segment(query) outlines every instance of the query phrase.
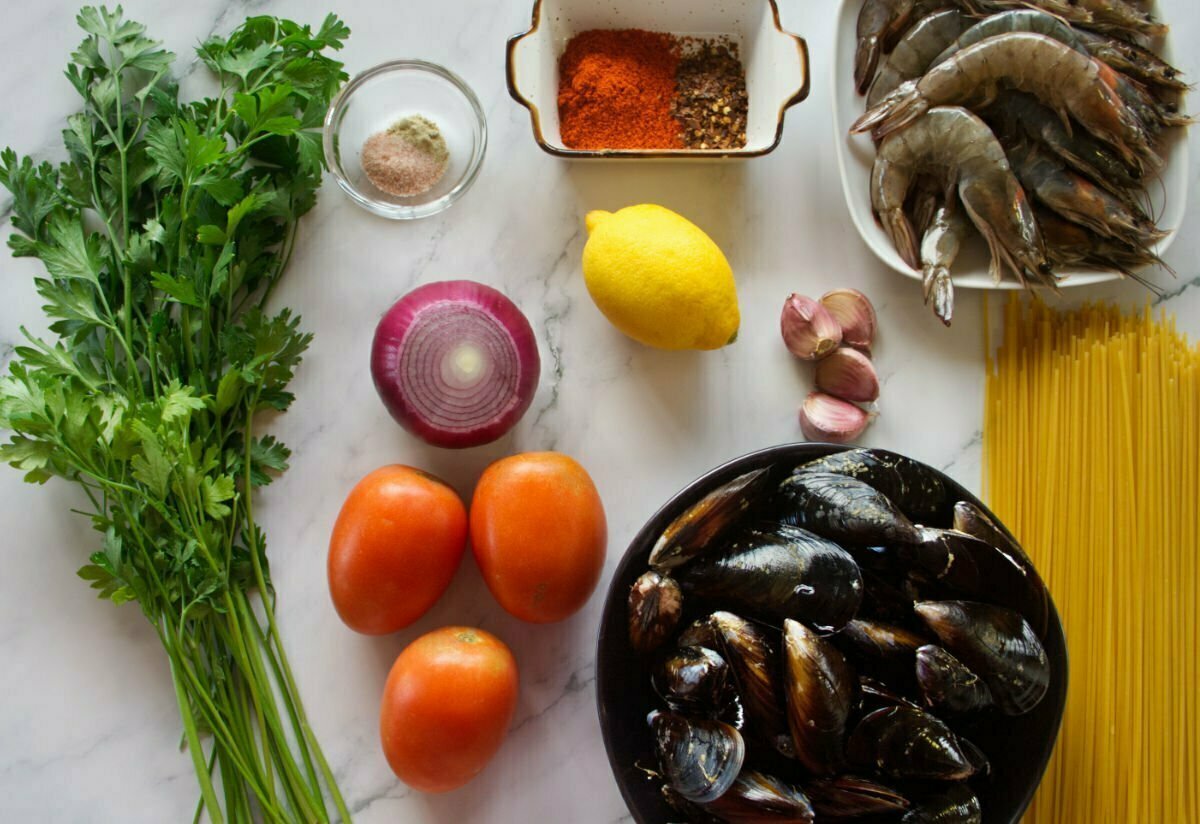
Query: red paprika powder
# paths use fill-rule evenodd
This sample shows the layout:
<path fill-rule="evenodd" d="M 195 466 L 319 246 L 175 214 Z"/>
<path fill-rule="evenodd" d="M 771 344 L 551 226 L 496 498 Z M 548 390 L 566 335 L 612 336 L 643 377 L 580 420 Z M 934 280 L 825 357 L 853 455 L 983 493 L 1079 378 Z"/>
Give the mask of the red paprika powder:
<path fill-rule="evenodd" d="M 683 148 L 680 123 L 671 115 L 671 104 L 676 88 L 676 72 L 681 58 L 678 43 L 671 35 L 635 29 L 622 30 L 593 30 L 580 33 L 570 40 L 560 60 L 558 102 L 561 138 L 566 147 L 585 150 L 618 149 L 666 149 Z"/>

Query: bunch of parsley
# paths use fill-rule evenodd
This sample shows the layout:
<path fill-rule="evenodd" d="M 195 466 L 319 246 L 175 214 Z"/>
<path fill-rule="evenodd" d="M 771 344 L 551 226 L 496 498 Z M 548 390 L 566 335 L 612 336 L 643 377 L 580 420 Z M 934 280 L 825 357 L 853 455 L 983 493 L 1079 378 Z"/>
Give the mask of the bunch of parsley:
<path fill-rule="evenodd" d="M 65 73 L 85 102 L 63 132 L 68 161 L 56 167 L 5 150 L 0 157 L 0 180 L 13 195 L 13 253 L 40 258 L 47 274 L 34 280 L 54 337 L 27 336 L 0 384 L 0 427 L 14 432 L 0 456 L 36 484 L 58 475 L 83 488 L 102 547 L 78 573 L 114 604 L 135 601 L 153 625 L 168 657 L 187 745 L 201 786 L 200 807 L 212 821 L 329 821 L 325 792 L 344 821 L 350 817 L 305 715 L 277 628 L 263 533 L 254 522 L 253 493 L 286 467 L 290 451 L 269 435 L 254 435 L 256 415 L 289 407 L 288 383 L 310 340 L 287 309 L 272 314 L 265 305 L 290 260 L 299 218 L 313 207 L 322 172 L 320 125 L 345 73 L 325 52 L 340 49 L 349 29 L 331 14 L 318 29 L 268 17 L 252 17 L 227 38 L 212 38 L 197 51 L 220 85 L 217 96 L 183 103 L 170 73 L 174 58 L 118 9 L 85 8 L 76 19 L 87 35 Z"/>

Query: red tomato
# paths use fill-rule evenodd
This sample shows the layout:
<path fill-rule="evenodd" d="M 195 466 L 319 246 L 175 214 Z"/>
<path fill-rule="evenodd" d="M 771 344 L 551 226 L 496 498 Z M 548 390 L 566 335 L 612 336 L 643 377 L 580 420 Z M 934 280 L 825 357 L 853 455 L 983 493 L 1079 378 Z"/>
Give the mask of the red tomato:
<path fill-rule="evenodd" d="M 558 452 L 516 454 L 493 463 L 481 476 L 471 504 L 470 525 L 473 552 L 489 589 L 506 611 L 523 620 L 538 623 L 558 621 L 578 611 L 588 599 L 600 578 L 605 558 L 607 536 L 605 514 L 600 497 L 589 475 L 575 460 Z"/>
<path fill-rule="evenodd" d="M 444 627 L 421 636 L 401 652 L 390 671 L 383 694 L 380 721 L 382 747 L 391 768 L 400 779 L 413 788 L 430 793 L 446 792 L 461 786 L 478 774 L 498 751 L 506 735 L 516 707 L 518 678 L 515 660 L 505 643 L 483 630 L 460 627 Z"/>
<path fill-rule="evenodd" d="M 389 465 L 369 473 L 353 489 L 342 506 L 331 536 L 327 567 L 331 595 L 338 614 L 349 627 L 361 633 L 377 635 L 394 632 L 414 622 L 432 606 L 449 585 L 465 551 L 467 528 L 466 507 L 453 489 L 435 477 L 409 466 Z"/>

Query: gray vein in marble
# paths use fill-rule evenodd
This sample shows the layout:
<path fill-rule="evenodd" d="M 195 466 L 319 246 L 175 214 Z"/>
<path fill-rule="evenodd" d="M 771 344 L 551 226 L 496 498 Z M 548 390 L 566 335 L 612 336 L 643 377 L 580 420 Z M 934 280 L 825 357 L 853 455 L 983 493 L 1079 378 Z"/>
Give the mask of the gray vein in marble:
<path fill-rule="evenodd" d="M 557 706 L 567 700 L 572 696 L 586 689 L 595 682 L 594 664 L 589 664 L 579 670 L 572 672 L 559 695 L 547 705 L 540 710 L 532 713 L 521 720 L 510 730 L 509 735 L 514 736 L 522 729 L 529 725 L 534 723 L 551 713 Z M 581 673 L 592 670 L 593 674 L 581 678 Z"/>
<path fill-rule="evenodd" d="M 1152 301 L 1152 305 L 1157 306 L 1178 297 L 1192 288 L 1200 285 L 1200 276 L 1198 276 L 1182 283 L 1177 288 L 1168 291 L 1164 291 L 1160 294 Z"/>
<path fill-rule="evenodd" d="M 561 334 L 563 323 L 570 314 L 572 307 L 571 299 L 560 289 L 558 301 L 550 299 L 551 283 L 560 266 L 566 264 L 573 246 L 583 230 L 577 226 L 574 232 L 567 240 L 560 254 L 550 266 L 544 279 L 543 301 L 545 341 L 552 360 L 550 399 L 537 410 L 532 427 L 545 433 L 547 437 L 545 449 L 554 450 L 558 441 L 551 428 L 544 424 L 544 418 L 557 409 L 564 370 Z"/>
<path fill-rule="evenodd" d="M 940 471 L 949 475 L 954 476 L 952 470 L 963 458 L 967 457 L 970 452 L 982 446 L 983 438 L 983 433 L 981 429 L 975 431 L 967 442 L 960 447 L 954 454 L 949 461 L 939 467 Z"/>

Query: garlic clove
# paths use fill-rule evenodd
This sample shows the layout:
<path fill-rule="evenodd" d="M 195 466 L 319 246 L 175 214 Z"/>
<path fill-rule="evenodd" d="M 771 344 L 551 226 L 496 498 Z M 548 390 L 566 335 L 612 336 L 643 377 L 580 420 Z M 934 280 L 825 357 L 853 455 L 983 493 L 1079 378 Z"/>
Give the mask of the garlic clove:
<path fill-rule="evenodd" d="M 805 360 L 818 360 L 836 349 L 842 339 L 842 328 L 828 310 L 815 300 L 798 294 L 792 294 L 787 298 L 781 317 L 781 332 L 787 348 L 796 356 Z"/>
<path fill-rule="evenodd" d="M 877 318 L 870 300 L 860 291 L 850 288 L 842 288 L 828 292 L 820 298 L 820 302 L 841 326 L 843 343 L 869 353 L 877 329 Z"/>
<path fill-rule="evenodd" d="M 875 402 L 879 398 L 880 386 L 876 371 L 870 359 L 858 350 L 844 346 L 839 348 L 818 363 L 815 372 L 815 381 L 818 389 L 843 400 L 861 403 Z"/>
<path fill-rule="evenodd" d="M 813 392 L 806 398 L 799 411 L 800 430 L 808 441 L 821 441 L 842 444 L 852 442 L 860 436 L 870 422 L 871 416 L 866 411 L 851 403 L 821 392 Z"/>

